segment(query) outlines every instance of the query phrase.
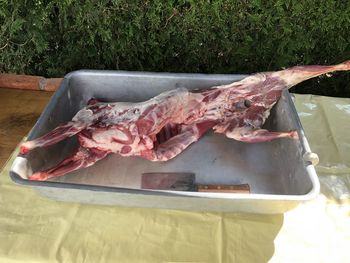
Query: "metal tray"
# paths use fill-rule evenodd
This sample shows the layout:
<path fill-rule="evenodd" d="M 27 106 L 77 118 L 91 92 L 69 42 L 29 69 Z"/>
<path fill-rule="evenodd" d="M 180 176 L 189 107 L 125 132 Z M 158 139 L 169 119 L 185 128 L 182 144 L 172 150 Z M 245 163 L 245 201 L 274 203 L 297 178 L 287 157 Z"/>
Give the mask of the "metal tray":
<path fill-rule="evenodd" d="M 59 162 L 77 147 L 77 141 L 75 137 L 68 139 L 50 147 L 37 149 L 24 157 L 19 155 L 15 160 L 10 171 L 10 176 L 14 182 L 32 187 L 44 196 L 58 200 L 76 202 L 128 206 L 191 210 L 218 211 L 235 211 L 261 213 L 282 213 L 294 207 L 299 203 L 313 198 L 319 193 L 319 183 L 313 164 L 303 159 L 304 154 L 311 152 L 289 93 L 285 91 L 282 97 L 273 109 L 264 127 L 277 131 L 286 131 L 295 129 L 299 131 L 300 140 L 280 139 L 265 143 L 249 144 L 236 141 L 219 134 L 209 133 L 193 144 L 179 156 L 167 162 L 150 162 L 137 157 L 122 157 L 118 155 L 111 155 L 91 167 L 73 172 L 62 177 L 41 182 L 27 180 L 27 175 L 33 171 L 45 169 Z M 44 134 L 60 124 L 70 120 L 79 109 L 83 108 L 91 97 L 107 101 L 144 101 L 164 91 L 183 86 L 191 90 L 198 88 L 203 89 L 216 85 L 226 84 L 243 78 L 243 75 L 223 75 L 156 73 L 117 71 L 103 71 L 81 70 L 66 75 L 63 81 L 30 133 L 27 139 L 32 139 Z M 250 184 L 251 194 L 185 192 L 175 191 L 156 191 L 140 189 L 141 175 L 145 172 L 190 172 L 196 174 L 196 184 Z"/>

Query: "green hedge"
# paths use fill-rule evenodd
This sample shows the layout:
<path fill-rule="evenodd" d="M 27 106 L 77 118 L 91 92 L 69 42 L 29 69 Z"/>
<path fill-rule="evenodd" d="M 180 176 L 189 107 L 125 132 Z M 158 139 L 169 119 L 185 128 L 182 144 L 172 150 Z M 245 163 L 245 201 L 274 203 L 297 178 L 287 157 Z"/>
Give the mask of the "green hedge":
<path fill-rule="evenodd" d="M 260 71 L 274 70 L 298 64 L 328 64 L 340 62 L 350 58 L 350 1 L 316 0 L 240 0 L 236 1 L 222 0 L 213 1 L 157 0 L 132 1 L 124 0 L 99 1 L 95 0 L 42 0 L 38 1 L 20 0 L 0 0 L 0 71 L 42 75 L 49 77 L 61 76 L 70 71 L 83 68 L 96 69 L 114 69 L 155 71 L 222 73 L 250 73 Z M 350 73 L 338 73 L 332 78 L 320 78 L 300 86 L 294 91 L 328 95 L 350 97 Z"/>

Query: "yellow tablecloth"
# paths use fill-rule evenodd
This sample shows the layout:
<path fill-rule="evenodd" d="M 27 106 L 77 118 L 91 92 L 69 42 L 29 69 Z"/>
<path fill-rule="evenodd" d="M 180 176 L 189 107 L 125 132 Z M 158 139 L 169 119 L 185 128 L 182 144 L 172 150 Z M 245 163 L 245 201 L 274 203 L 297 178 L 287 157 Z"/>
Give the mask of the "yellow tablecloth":
<path fill-rule="evenodd" d="M 227 213 L 204 213 L 149 209 L 123 208 L 72 203 L 61 203 L 43 198 L 29 188 L 16 185 L 9 179 L 8 173 L 12 160 L 7 163 L 0 176 L 0 262 L 75 262 L 91 262 L 95 263 L 110 262 L 306 262 L 350 262 L 350 257 L 347 253 L 350 247 L 350 99 L 344 99 L 305 95 L 296 95 L 296 105 L 312 150 L 319 154 L 320 160 L 317 170 L 321 183 L 321 193 L 315 200 L 301 204 L 296 208 L 284 214 L 270 215 Z"/>

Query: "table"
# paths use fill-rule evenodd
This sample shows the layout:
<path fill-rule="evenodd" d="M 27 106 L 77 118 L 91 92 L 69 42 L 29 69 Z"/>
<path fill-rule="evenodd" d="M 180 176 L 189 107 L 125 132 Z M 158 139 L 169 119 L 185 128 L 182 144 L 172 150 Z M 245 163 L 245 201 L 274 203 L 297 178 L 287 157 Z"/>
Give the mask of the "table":
<path fill-rule="evenodd" d="M 16 146 L 21 140 L 31 129 L 40 115 L 53 93 L 51 92 L 30 91 L 26 90 L 8 89 L 0 88 L 0 162 L 0 167 L 2 167 L 8 159 L 12 152 L 16 147 Z"/>
<path fill-rule="evenodd" d="M 9 179 L 8 172 L 11 160 L 5 166 L 0 175 L 0 262 L 168 262 L 349 262 L 348 252 L 350 242 L 350 99 L 344 99 L 307 95 L 296 95 L 296 106 L 312 150 L 318 153 L 320 160 L 317 170 L 321 183 L 321 193 L 315 200 L 301 204 L 296 208 L 284 214 L 268 215 L 233 213 L 190 212 L 152 209 L 111 207 L 73 203 L 63 203 L 46 199 L 40 196 L 30 188 L 16 185 Z M 37 92 L 31 93 L 16 91 L 5 92 L 0 89 L 0 102 L 3 106 L 4 95 L 10 99 L 0 111 L 0 119 L 2 123 L 7 120 L 14 123 L 6 128 L 1 126 L 1 161 L 9 157 L 10 153 L 34 123 L 51 94 Z M 23 116 L 21 124 L 16 125 L 14 116 Z"/>

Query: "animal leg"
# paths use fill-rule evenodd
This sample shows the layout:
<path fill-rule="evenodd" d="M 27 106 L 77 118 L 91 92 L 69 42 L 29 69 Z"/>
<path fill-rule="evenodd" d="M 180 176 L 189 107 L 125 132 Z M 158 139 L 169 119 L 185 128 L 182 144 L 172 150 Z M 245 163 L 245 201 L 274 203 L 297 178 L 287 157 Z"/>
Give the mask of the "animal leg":
<path fill-rule="evenodd" d="M 30 176 L 29 177 L 30 180 L 37 180 L 42 181 L 54 177 L 58 177 L 70 172 L 83 168 L 88 167 L 92 165 L 99 160 L 103 159 L 109 152 L 99 150 L 92 148 L 88 149 L 80 146 L 78 150 L 72 155 L 64 160 L 56 166 L 47 170 L 37 172 Z"/>
<path fill-rule="evenodd" d="M 280 71 L 273 72 L 272 75 L 279 78 L 283 80 L 288 87 L 291 87 L 301 82 L 311 78 L 335 71 L 346 71 L 350 70 L 350 60 L 341 63 L 336 65 L 324 66 L 317 65 L 297 66 L 293 67 Z"/>
<path fill-rule="evenodd" d="M 70 137 L 76 134 L 85 128 L 87 126 L 83 123 L 79 122 L 72 122 L 72 121 L 62 125 L 61 125 L 56 128 L 50 132 L 40 137 L 33 140 L 24 142 L 20 147 L 20 153 L 23 154 L 27 154 L 27 153 L 35 148 L 40 147 L 52 145 L 58 142 L 63 140 L 68 137 Z"/>
<path fill-rule="evenodd" d="M 182 125 L 180 133 L 173 137 L 172 137 L 164 142 L 160 143 L 150 155 L 141 155 L 141 157 L 154 161 L 166 161 L 175 157 L 188 147 L 192 143 L 197 141 L 207 130 L 213 127 L 216 123 L 208 122 L 196 124 L 189 126 Z"/>
<path fill-rule="evenodd" d="M 195 130 L 189 130 L 185 132 L 184 132 L 173 137 L 167 141 L 159 145 L 154 151 L 155 157 L 154 161 L 166 161 L 173 158 L 179 154 L 189 146 L 189 145 L 198 140 L 198 137 Z"/>
<path fill-rule="evenodd" d="M 227 137 L 230 138 L 240 141 L 250 143 L 255 143 L 271 141 L 275 139 L 282 138 L 298 139 L 298 135 L 297 131 L 283 132 L 271 132 L 265 129 L 251 130 L 244 128 L 240 129 L 236 129 L 232 131 L 227 131 L 226 134 Z"/>

